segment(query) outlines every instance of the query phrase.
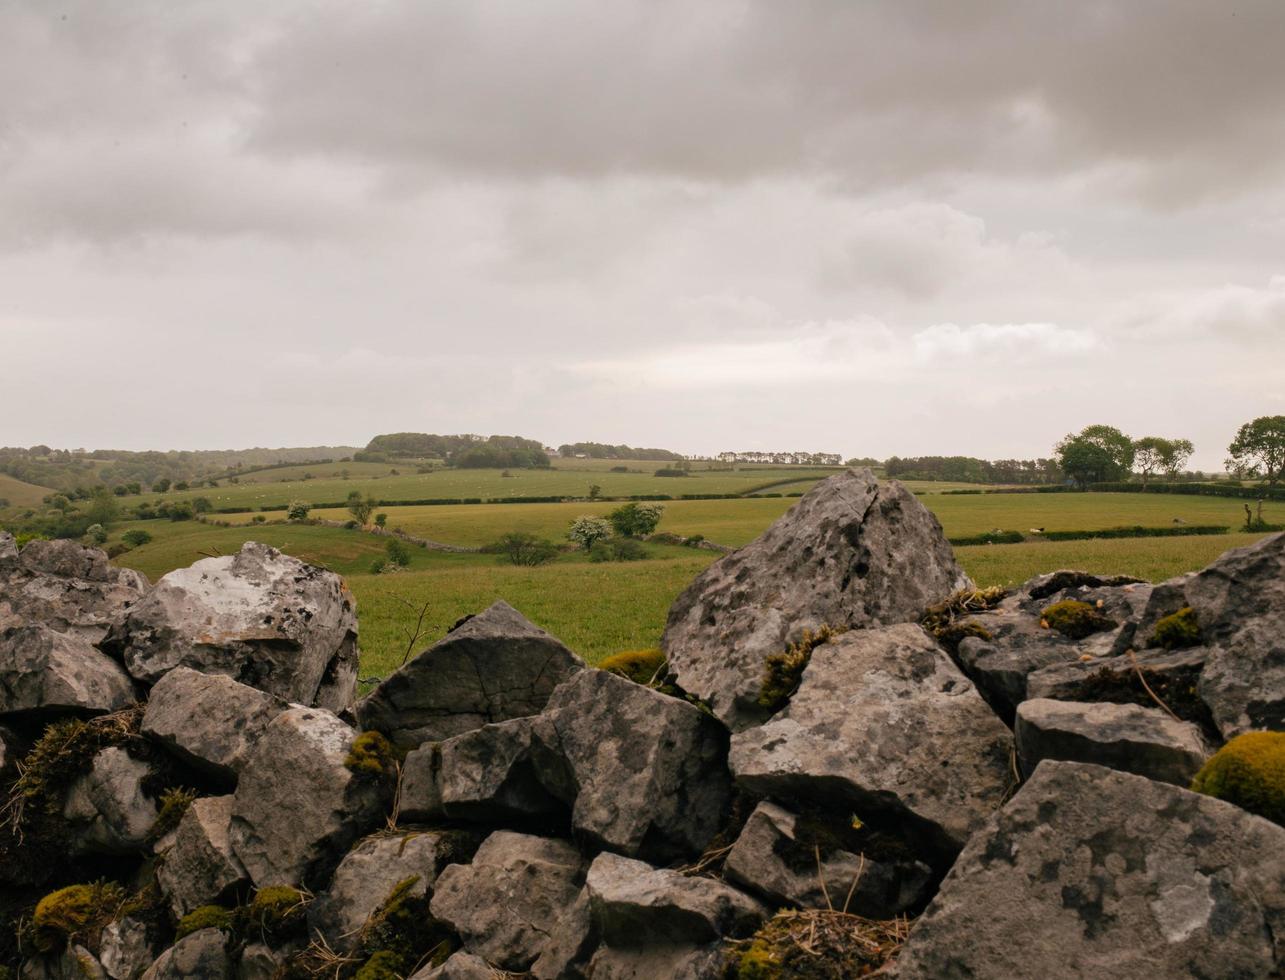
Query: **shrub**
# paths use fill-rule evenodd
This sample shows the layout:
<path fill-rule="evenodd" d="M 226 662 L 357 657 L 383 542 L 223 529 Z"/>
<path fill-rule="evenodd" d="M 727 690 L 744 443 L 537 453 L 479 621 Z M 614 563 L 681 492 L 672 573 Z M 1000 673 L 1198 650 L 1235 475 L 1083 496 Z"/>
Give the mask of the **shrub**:
<path fill-rule="evenodd" d="M 1202 635 L 1195 611 L 1188 605 L 1170 615 L 1159 620 L 1156 625 L 1149 645 L 1172 650 L 1198 645 L 1202 639 Z"/>
<path fill-rule="evenodd" d="M 1192 790 L 1232 803 L 1278 824 L 1285 825 L 1285 732 L 1255 731 L 1235 737 L 1205 763 L 1192 782 Z"/>
<path fill-rule="evenodd" d="M 411 559 L 411 553 L 406 543 L 397 538 L 390 538 L 386 545 L 387 560 L 391 564 L 401 568 L 409 567 Z"/>
<path fill-rule="evenodd" d="M 208 513 L 213 509 L 213 505 L 207 497 L 196 497 L 192 502 L 192 506 L 195 513 L 200 514 Z"/>
<path fill-rule="evenodd" d="M 389 563 L 386 558 L 381 557 L 374 560 L 370 567 L 370 573 L 376 575 L 383 574 L 389 570 Z"/>
<path fill-rule="evenodd" d="M 948 538 L 949 543 L 954 546 L 964 546 L 994 544 L 1022 543 L 1025 539 L 1021 532 L 1014 530 L 1003 530 L 997 529 L 978 535 Z"/>
<path fill-rule="evenodd" d="M 170 520 L 175 522 L 187 520 L 191 520 L 194 515 L 192 504 L 185 501 L 181 501 L 170 504 L 167 515 Z"/>
<path fill-rule="evenodd" d="M 1042 613 L 1041 624 L 1073 639 L 1082 639 L 1095 633 L 1115 628 L 1119 624 L 1100 613 L 1094 605 L 1076 600 L 1064 600 L 1045 608 Z"/>
<path fill-rule="evenodd" d="M 609 514 L 608 518 L 616 534 L 625 537 L 644 537 L 654 532 L 661 519 L 664 509 L 662 504 L 642 502 L 632 502 L 622 506 Z"/>
<path fill-rule="evenodd" d="M 557 553 L 557 548 L 553 543 L 523 532 L 512 532 L 505 535 L 484 550 L 491 551 L 504 555 L 510 564 L 522 566 L 538 566 L 553 560 Z"/>
<path fill-rule="evenodd" d="M 659 477 L 669 477 L 674 478 L 681 477 L 685 477 L 689 475 L 686 471 L 674 468 L 663 467 L 658 469 L 654 472 L 654 476 Z"/>
<path fill-rule="evenodd" d="M 121 540 L 132 548 L 144 545 L 151 541 L 152 537 L 148 531 L 140 528 L 136 528 L 125 531 Z"/>
<path fill-rule="evenodd" d="M 658 647 L 640 650 L 625 651 L 612 655 L 599 662 L 598 668 L 618 675 L 641 685 L 647 685 L 664 674 L 667 663 L 664 653 Z"/>
<path fill-rule="evenodd" d="M 197 908 L 179 920 L 175 932 L 175 941 L 180 940 L 193 933 L 206 928 L 216 928 L 229 933 L 234 929 L 233 913 L 228 909 L 217 905 L 205 905 Z"/>
<path fill-rule="evenodd" d="M 611 539 L 604 541 L 597 541 L 589 550 L 589 559 L 594 562 L 621 561 L 634 561 L 648 558 L 647 550 L 638 542 L 631 539 Z"/>
<path fill-rule="evenodd" d="M 573 520 L 568 533 L 568 538 L 581 546 L 587 551 L 591 550 L 596 542 L 609 538 L 612 533 L 610 525 L 604 518 L 588 515 L 583 515 Z"/>
<path fill-rule="evenodd" d="M 346 508 L 358 525 L 365 525 L 369 519 L 375 505 L 374 499 L 369 496 L 363 497 L 360 491 L 353 490 L 348 496 L 346 503 Z"/>
<path fill-rule="evenodd" d="M 95 523 L 91 525 L 86 529 L 85 536 L 90 543 L 100 545 L 106 542 L 108 535 L 106 530 L 102 524 Z"/>
<path fill-rule="evenodd" d="M 300 500 L 294 500 L 289 503 L 287 507 L 287 519 L 293 522 L 299 522 L 307 519 L 312 505 L 308 502 Z"/>
<path fill-rule="evenodd" d="M 374 517 L 374 522 L 377 527 L 384 528 L 387 522 L 387 514 L 382 512 L 376 514 Z"/>
<path fill-rule="evenodd" d="M 266 516 L 262 514 L 255 514 L 251 519 L 252 523 L 257 524 L 262 524 L 266 522 Z"/>
<path fill-rule="evenodd" d="M 784 707 L 799 685 L 803 673 L 815 648 L 846 632 L 845 628 L 837 628 L 823 625 L 815 632 L 805 629 L 799 640 L 787 647 L 784 652 L 766 657 L 758 701 L 759 705 L 773 713 Z"/>
<path fill-rule="evenodd" d="M 73 885 L 57 890 L 41 899 L 35 909 L 31 925 L 31 938 L 36 949 L 44 953 L 57 953 L 69 944 L 86 941 L 115 917 L 126 896 L 124 888 L 115 882 L 98 881 L 94 883 Z"/>

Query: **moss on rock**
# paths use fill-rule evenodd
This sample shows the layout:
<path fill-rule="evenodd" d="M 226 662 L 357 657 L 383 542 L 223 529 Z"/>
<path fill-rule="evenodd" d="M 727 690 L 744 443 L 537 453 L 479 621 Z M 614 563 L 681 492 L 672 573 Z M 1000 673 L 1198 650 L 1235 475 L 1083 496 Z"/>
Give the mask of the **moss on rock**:
<path fill-rule="evenodd" d="M 1093 634 L 1115 628 L 1119 624 L 1101 613 L 1096 606 L 1077 600 L 1064 600 L 1046 607 L 1042 613 L 1042 624 L 1072 639 L 1083 639 Z"/>
<path fill-rule="evenodd" d="M 148 836 L 153 840 L 158 840 L 177 828 L 188 809 L 199 795 L 193 790 L 180 787 L 176 787 L 165 791 L 160 795 L 158 815 Z"/>
<path fill-rule="evenodd" d="M 771 919 L 749 940 L 734 946 L 729 954 L 724 975 L 727 980 L 838 980 L 871 975 L 897 954 L 908 933 L 909 922 L 900 919 L 880 921 L 835 911 L 782 911 Z"/>
<path fill-rule="evenodd" d="M 597 665 L 601 669 L 616 674 L 641 685 L 648 686 L 662 678 L 666 671 L 667 663 L 664 653 L 658 647 L 649 649 L 624 651 L 606 658 Z"/>
<path fill-rule="evenodd" d="M 356 737 L 344 761 L 345 767 L 356 775 L 364 778 L 377 779 L 395 774 L 397 761 L 392 744 L 382 733 L 375 731 L 364 731 Z"/>
<path fill-rule="evenodd" d="M 257 891 L 249 904 L 238 911 L 246 932 L 276 940 L 284 939 L 304 931 L 307 897 L 297 889 L 287 886 L 268 886 Z"/>
<path fill-rule="evenodd" d="M 846 628 L 823 625 L 815 631 L 804 630 L 801 638 L 779 654 L 770 655 L 765 662 L 758 700 L 759 705 L 773 713 L 784 707 L 798 688 L 802 675 L 815 649 L 845 632 Z"/>
<path fill-rule="evenodd" d="M 197 908 L 179 920 L 175 932 L 175 941 L 179 940 L 197 931 L 207 928 L 216 928 L 226 932 L 232 932 L 234 928 L 234 917 L 231 910 L 217 905 L 208 905 Z"/>
<path fill-rule="evenodd" d="M 1202 639 L 1202 634 L 1196 614 L 1192 607 L 1187 606 L 1170 615 L 1159 620 L 1154 629 L 1150 645 L 1172 650 L 1198 645 Z"/>
<path fill-rule="evenodd" d="M 1248 811 L 1285 826 L 1285 732 L 1255 731 L 1235 737 L 1205 763 L 1192 782 L 1190 789 L 1237 805 Z"/>
<path fill-rule="evenodd" d="M 96 946 L 98 934 L 104 926 L 116 917 L 127 897 L 125 889 L 115 882 L 100 881 L 92 883 L 71 885 L 48 894 L 37 903 L 30 926 L 30 940 L 35 949 L 43 953 L 59 953 L 70 943 Z"/>

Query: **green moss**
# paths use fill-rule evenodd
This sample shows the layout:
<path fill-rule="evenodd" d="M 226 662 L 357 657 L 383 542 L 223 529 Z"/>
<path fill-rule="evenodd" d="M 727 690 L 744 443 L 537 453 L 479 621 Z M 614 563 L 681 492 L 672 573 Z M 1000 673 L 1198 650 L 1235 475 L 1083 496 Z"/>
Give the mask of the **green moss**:
<path fill-rule="evenodd" d="M 1118 624 L 1113 620 L 1103 615 L 1094 605 L 1076 600 L 1064 600 L 1046 607 L 1042 613 L 1042 624 L 1073 639 L 1082 639 L 1093 634 L 1115 628 Z"/>
<path fill-rule="evenodd" d="M 919 622 L 929 632 L 935 636 L 959 618 L 979 613 L 996 607 L 1008 594 L 1004 587 L 995 586 L 982 589 L 970 589 L 958 591 L 946 599 L 929 607 Z"/>
<path fill-rule="evenodd" d="M 968 637 L 975 637 L 989 642 L 993 637 L 989 630 L 975 622 L 965 621 L 952 623 L 942 628 L 935 634 L 938 641 L 952 656 L 957 654 L 961 642 Z"/>
<path fill-rule="evenodd" d="M 397 882 L 376 912 L 372 914 L 358 935 L 357 950 L 368 958 L 363 970 L 368 967 L 373 971 L 368 974 L 358 971 L 358 977 L 379 980 L 386 976 L 400 976 L 410 972 L 427 954 L 434 965 L 440 965 L 455 949 L 452 933 L 435 920 L 429 911 L 428 895 L 415 893 L 415 887 L 420 881 L 420 876 L 414 875 Z M 379 970 L 393 971 L 386 975 Z"/>
<path fill-rule="evenodd" d="M 1202 634 L 1195 611 L 1189 605 L 1170 615 L 1158 620 L 1149 645 L 1172 650 L 1198 645 L 1202 639 Z"/>
<path fill-rule="evenodd" d="M 355 975 L 354 980 L 401 980 L 405 975 L 406 968 L 402 960 L 397 954 L 386 951 L 382 951 L 375 954 L 360 967 Z"/>
<path fill-rule="evenodd" d="M 1285 826 L 1285 732 L 1248 732 L 1234 738 L 1205 763 L 1192 782 L 1190 789 L 1237 805 L 1248 811 Z"/>
<path fill-rule="evenodd" d="M 659 649 L 650 649 L 626 651 L 609 656 L 598 664 L 599 668 L 616 674 L 641 685 L 647 686 L 660 679 L 665 673 L 667 663 L 664 653 Z"/>
<path fill-rule="evenodd" d="M 228 909 L 215 905 L 206 905 L 198 908 L 189 913 L 178 922 L 175 933 L 176 941 L 202 929 L 209 928 L 216 928 L 226 932 L 233 932 L 234 924 L 233 913 Z"/>
<path fill-rule="evenodd" d="M 275 939 L 282 939 L 303 931 L 307 899 L 303 893 L 289 886 L 270 886 L 258 890 L 249 904 L 238 911 L 244 931 Z"/>
<path fill-rule="evenodd" d="M 801 638 L 781 653 L 769 656 L 765 662 L 758 700 L 758 705 L 774 713 L 784 707 L 798 688 L 803 673 L 815 648 L 846 632 L 846 628 L 823 625 L 815 633 L 805 629 Z"/>
<path fill-rule="evenodd" d="M 35 948 L 42 953 L 58 953 L 71 942 L 83 944 L 96 940 L 98 931 L 117 916 L 126 896 L 125 890 L 117 883 L 101 881 L 93 883 L 68 886 L 47 895 L 37 903 L 30 926 L 30 939 Z"/>
<path fill-rule="evenodd" d="M 151 840 L 158 840 L 176 828 L 189 808 L 198 795 L 195 791 L 179 787 L 164 791 L 159 798 L 160 805 L 157 818 L 149 834 Z"/>
<path fill-rule="evenodd" d="M 365 731 L 356 737 L 344 761 L 345 768 L 359 776 L 374 779 L 394 775 L 396 767 L 396 759 L 392 745 L 384 735 L 376 731 Z"/>

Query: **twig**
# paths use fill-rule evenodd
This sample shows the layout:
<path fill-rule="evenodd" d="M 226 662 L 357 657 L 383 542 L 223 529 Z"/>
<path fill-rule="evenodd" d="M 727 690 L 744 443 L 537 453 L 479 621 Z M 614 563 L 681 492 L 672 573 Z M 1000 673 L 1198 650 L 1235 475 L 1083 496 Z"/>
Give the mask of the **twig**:
<path fill-rule="evenodd" d="M 432 599 L 428 599 L 419 607 L 417 621 L 413 632 L 408 631 L 408 642 L 401 662 L 403 666 L 407 663 L 416 643 L 424 634 L 423 622 Z M 394 594 L 393 598 L 400 602 L 413 612 L 416 612 L 416 608 L 410 601 L 399 595 Z"/>
<path fill-rule="evenodd" d="M 1152 689 L 1148 684 L 1136 659 L 1132 649 L 1127 649 L 1126 653 L 1143 687 L 1151 698 L 1176 721 L 1183 721 Z"/>
<path fill-rule="evenodd" d="M 844 914 L 848 914 L 849 906 L 851 900 L 855 892 L 858 883 L 863 875 L 865 862 L 865 856 L 862 852 L 858 869 L 847 895 L 842 910 Z"/>
<path fill-rule="evenodd" d="M 834 911 L 829 894 L 823 871 L 823 866 L 821 860 L 819 849 L 819 844 L 814 843 L 814 853 L 817 866 L 817 871 L 819 880 L 826 902 L 828 911 Z"/>

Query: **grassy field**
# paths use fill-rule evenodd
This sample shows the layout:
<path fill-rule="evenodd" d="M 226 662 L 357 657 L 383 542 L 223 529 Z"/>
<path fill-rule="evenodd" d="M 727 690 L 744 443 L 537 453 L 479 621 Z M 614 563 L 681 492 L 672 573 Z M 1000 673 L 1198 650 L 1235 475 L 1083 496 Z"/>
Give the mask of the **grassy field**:
<path fill-rule="evenodd" d="M 21 481 L 4 473 L 0 473 L 0 500 L 7 500 L 11 509 L 35 507 L 40 505 L 44 497 L 55 492 L 49 488 L 39 486 Z"/>

